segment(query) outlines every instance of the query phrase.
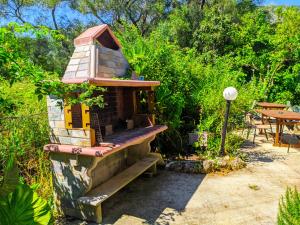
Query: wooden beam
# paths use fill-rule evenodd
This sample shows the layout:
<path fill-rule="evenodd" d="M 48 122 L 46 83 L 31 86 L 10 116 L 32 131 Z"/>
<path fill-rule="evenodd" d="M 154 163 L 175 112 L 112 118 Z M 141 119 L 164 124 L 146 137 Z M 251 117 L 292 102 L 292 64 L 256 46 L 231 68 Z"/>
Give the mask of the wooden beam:
<path fill-rule="evenodd" d="M 148 91 L 148 109 L 150 116 L 150 118 L 149 118 L 153 126 L 154 124 L 155 126 L 155 116 L 154 112 L 155 96 L 154 91 Z"/>
<path fill-rule="evenodd" d="M 137 106 L 138 108 L 137 103 L 137 95 L 135 90 L 132 91 L 133 106 L 133 113 L 134 115 L 137 114 L 138 109 Z"/>

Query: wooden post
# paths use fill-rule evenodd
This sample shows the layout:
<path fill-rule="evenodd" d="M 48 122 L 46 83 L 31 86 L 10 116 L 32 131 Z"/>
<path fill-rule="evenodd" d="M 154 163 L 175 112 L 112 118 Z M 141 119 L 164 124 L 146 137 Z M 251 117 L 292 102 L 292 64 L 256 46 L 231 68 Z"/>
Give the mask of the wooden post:
<path fill-rule="evenodd" d="M 136 90 L 133 90 L 132 94 L 133 104 L 134 115 L 137 114 L 137 101 Z"/>
<path fill-rule="evenodd" d="M 275 142 L 274 146 L 279 146 L 279 135 L 280 123 L 280 119 L 276 119 L 276 131 L 275 138 Z"/>
<path fill-rule="evenodd" d="M 150 119 L 152 124 L 155 125 L 155 121 L 154 106 L 155 98 L 154 91 L 152 90 L 150 91 L 148 91 L 148 110 L 151 115 L 150 114 Z"/>

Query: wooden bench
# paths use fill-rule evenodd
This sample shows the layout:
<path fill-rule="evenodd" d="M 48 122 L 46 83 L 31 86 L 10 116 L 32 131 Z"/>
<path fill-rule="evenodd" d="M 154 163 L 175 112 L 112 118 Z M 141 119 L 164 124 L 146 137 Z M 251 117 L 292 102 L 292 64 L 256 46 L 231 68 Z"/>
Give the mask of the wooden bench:
<path fill-rule="evenodd" d="M 98 186 L 92 190 L 88 192 L 85 196 L 79 198 L 77 203 L 90 207 L 92 211 L 90 212 L 85 212 L 86 216 L 85 217 L 89 220 L 93 220 L 99 223 L 102 221 L 101 204 L 104 201 L 117 192 L 136 178 L 146 171 L 150 169 L 156 174 L 156 164 L 159 160 L 159 158 L 151 155 L 140 160 L 128 168 L 111 178 L 106 182 Z"/>

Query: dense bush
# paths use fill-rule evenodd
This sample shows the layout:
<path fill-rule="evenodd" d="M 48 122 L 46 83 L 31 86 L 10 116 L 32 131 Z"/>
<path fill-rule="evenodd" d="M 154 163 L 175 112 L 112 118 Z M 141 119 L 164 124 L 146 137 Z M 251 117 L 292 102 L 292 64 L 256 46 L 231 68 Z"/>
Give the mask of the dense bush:
<path fill-rule="evenodd" d="M 164 35 L 164 27 L 154 32 L 147 38 L 141 37 L 135 28 L 128 27 L 121 37 L 124 52 L 134 70 L 143 75 L 146 79 L 157 80 L 161 81 L 161 85 L 156 92 L 157 103 L 156 107 L 157 113 L 158 123 L 166 124 L 170 127 L 161 140 L 163 151 L 169 153 L 179 153 L 183 151 L 184 145 L 187 139 L 186 134 L 196 128 L 201 131 L 206 131 L 216 133 L 219 139 L 225 107 L 225 102 L 222 95 L 224 88 L 228 86 L 235 86 L 239 91 L 239 98 L 232 104 L 230 123 L 232 127 L 242 123 L 244 111 L 248 109 L 254 99 L 259 97 L 258 85 L 255 79 L 248 82 L 244 81 L 245 74 L 240 71 L 235 70 L 231 56 L 225 56 L 217 58 L 214 63 L 206 64 L 205 60 L 205 56 L 197 54 L 196 49 L 182 49 L 178 46 L 170 42 Z"/>
<path fill-rule="evenodd" d="M 5 117 L 0 118 L 0 178 L 3 173 L 4 169 L 3 167 L 8 161 L 11 155 L 14 155 L 19 168 L 20 168 L 23 181 L 29 184 L 39 183 L 44 188 L 40 192 L 44 197 L 49 198 L 51 195 L 51 183 L 49 183 L 50 169 L 50 163 L 48 160 L 48 155 L 43 151 L 43 147 L 48 141 L 48 123 L 45 99 L 40 102 L 35 94 L 34 87 L 30 82 L 25 82 L 23 83 L 18 83 L 11 86 L 1 83 L 1 95 L 10 97 L 14 106 L 12 110 L 8 110 Z"/>
<path fill-rule="evenodd" d="M 236 3 L 224 1 L 214 3 L 211 8 L 206 8 L 202 13 L 199 24 L 195 25 L 188 15 L 195 13 L 191 8 L 184 6 L 170 14 L 169 19 L 161 23 L 146 37 L 142 36 L 134 26 L 126 26 L 119 35 L 123 46 L 123 51 L 127 57 L 132 68 L 147 79 L 160 80 L 161 84 L 156 93 L 158 122 L 169 125 L 169 131 L 164 134 L 161 143 L 164 152 L 178 153 L 183 151 L 187 132 L 197 128 L 200 131 L 206 131 L 214 133 L 216 142 L 220 137 L 225 106 L 222 94 L 225 87 L 232 86 L 236 87 L 239 93 L 237 100 L 233 102 L 230 115 L 229 129 L 233 130 L 242 124 L 244 112 L 248 110 L 254 100 L 262 100 L 285 103 L 290 100 L 294 104 L 298 104 L 300 100 L 298 91 L 299 67 L 299 30 L 295 31 L 295 26 L 300 28 L 299 9 L 294 7 L 284 8 L 271 8 L 257 7 L 250 2 Z M 187 34 L 183 35 L 182 30 L 186 30 Z M 197 29 L 191 30 L 194 25 Z M 292 24 L 291 19 L 295 20 Z"/>

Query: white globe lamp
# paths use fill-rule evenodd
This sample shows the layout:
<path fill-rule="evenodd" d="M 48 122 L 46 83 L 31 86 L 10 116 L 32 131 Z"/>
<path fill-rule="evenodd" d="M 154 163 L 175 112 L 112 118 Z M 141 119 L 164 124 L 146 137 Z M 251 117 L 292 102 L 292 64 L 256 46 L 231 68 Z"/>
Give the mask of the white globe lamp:
<path fill-rule="evenodd" d="M 236 99 L 238 94 L 237 90 L 233 87 L 228 87 L 226 88 L 225 88 L 223 92 L 223 97 L 226 99 L 224 100 L 232 101 Z"/>
<path fill-rule="evenodd" d="M 225 145 L 226 135 L 228 120 L 230 107 L 231 101 L 235 100 L 237 98 L 238 94 L 236 88 L 232 87 L 228 87 L 224 89 L 223 94 L 224 99 L 225 97 L 226 103 L 226 107 L 225 118 L 223 126 L 222 135 L 221 145 L 220 152 L 221 156 L 224 156 L 225 154 Z"/>

